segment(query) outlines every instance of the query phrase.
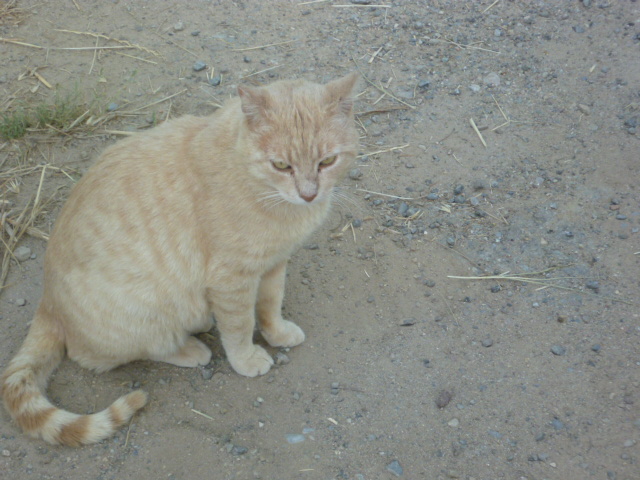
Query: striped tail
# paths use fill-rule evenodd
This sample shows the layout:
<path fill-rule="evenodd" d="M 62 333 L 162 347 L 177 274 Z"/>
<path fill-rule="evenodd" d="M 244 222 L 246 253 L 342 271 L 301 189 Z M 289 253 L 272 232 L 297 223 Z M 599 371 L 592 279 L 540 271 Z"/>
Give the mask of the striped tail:
<path fill-rule="evenodd" d="M 147 396 L 144 391 L 135 391 L 121 397 L 103 411 L 89 415 L 80 415 L 68 412 L 53 406 L 44 394 L 49 376 L 62 360 L 65 351 L 64 334 L 60 325 L 39 307 L 23 345 L 16 356 L 9 364 L 1 379 L 1 388 L 5 406 L 13 419 L 27 434 L 53 444 L 76 446 L 98 442 L 113 435 L 117 429 L 128 421 L 134 413 L 146 404 Z"/>

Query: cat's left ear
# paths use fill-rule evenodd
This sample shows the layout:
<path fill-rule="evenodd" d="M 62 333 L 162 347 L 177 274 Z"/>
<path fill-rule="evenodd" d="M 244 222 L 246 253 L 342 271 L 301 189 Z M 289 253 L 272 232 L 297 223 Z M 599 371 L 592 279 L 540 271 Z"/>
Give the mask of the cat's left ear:
<path fill-rule="evenodd" d="M 337 102 L 340 113 L 349 116 L 351 115 L 353 108 L 353 95 L 352 93 L 355 85 L 360 76 L 354 72 L 346 76 L 331 82 L 326 85 L 326 88 L 332 100 Z"/>

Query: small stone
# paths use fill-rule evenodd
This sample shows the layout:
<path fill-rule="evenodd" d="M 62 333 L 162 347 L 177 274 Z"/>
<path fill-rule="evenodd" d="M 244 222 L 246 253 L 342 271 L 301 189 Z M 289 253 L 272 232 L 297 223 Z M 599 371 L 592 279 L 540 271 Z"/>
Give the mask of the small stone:
<path fill-rule="evenodd" d="M 501 285 L 498 284 L 491 287 L 490 290 L 493 293 L 497 293 L 501 291 L 502 289 Z"/>
<path fill-rule="evenodd" d="M 493 345 L 493 341 L 491 338 L 487 338 L 487 339 L 482 340 L 482 346 L 486 348 L 490 347 Z"/>
<path fill-rule="evenodd" d="M 495 87 L 499 86 L 501 82 L 499 74 L 495 72 L 491 72 L 483 78 L 483 83 L 486 85 L 491 87 Z"/>
<path fill-rule="evenodd" d="M 332 389 L 336 390 L 340 388 L 340 383 L 338 382 L 332 382 L 331 385 L 331 389 Z"/>
<path fill-rule="evenodd" d="M 581 25 L 577 25 L 573 27 L 573 30 L 577 33 L 583 33 L 585 32 L 585 28 Z"/>
<path fill-rule="evenodd" d="M 394 460 L 386 466 L 386 470 L 388 471 L 397 477 L 401 477 L 403 474 L 403 470 L 400 464 L 397 460 Z"/>
<path fill-rule="evenodd" d="M 557 356 L 562 356 L 566 354 L 566 348 L 560 345 L 553 345 L 550 350 L 551 350 L 552 353 Z"/>
<path fill-rule="evenodd" d="M 469 88 L 473 93 L 477 93 L 480 92 L 481 88 L 479 85 L 475 84 L 471 84 L 470 86 L 469 84 Z"/>
<path fill-rule="evenodd" d="M 276 365 L 285 365 L 291 362 L 289 358 L 285 353 L 281 352 L 276 352 L 274 360 Z"/>
<path fill-rule="evenodd" d="M 285 438 L 289 444 L 296 444 L 301 443 L 305 441 L 305 436 L 301 434 L 285 434 Z"/>
<path fill-rule="evenodd" d="M 455 246 L 455 238 L 453 237 L 447 237 L 446 241 L 447 245 L 449 245 L 451 247 Z"/>
<path fill-rule="evenodd" d="M 592 290 L 594 293 L 598 293 L 600 287 L 599 282 L 594 280 L 595 281 L 588 281 L 585 285 L 588 289 Z"/>
<path fill-rule="evenodd" d="M 214 373 L 213 369 L 208 369 L 205 368 L 201 369 L 201 374 L 204 380 L 209 380 L 213 377 L 213 373 Z"/>
<path fill-rule="evenodd" d="M 18 298 L 15 303 L 16 303 L 17 306 L 25 306 L 27 302 L 26 299 L 22 298 Z"/>
<path fill-rule="evenodd" d="M 450 391 L 446 390 L 442 390 L 438 395 L 435 401 L 437 407 L 441 409 L 444 408 L 449 404 L 453 397 L 453 393 Z"/>
<path fill-rule="evenodd" d="M 427 89 L 430 85 L 430 81 L 425 79 L 418 81 L 418 87 L 421 89 Z"/>
<path fill-rule="evenodd" d="M 601 349 L 601 345 L 599 344 L 594 344 L 593 346 L 592 344 L 591 350 L 596 353 L 599 353 Z"/>
<path fill-rule="evenodd" d="M 237 456 L 243 455 L 248 452 L 248 448 L 243 446 L 234 445 L 231 450 L 231 454 Z"/>
<path fill-rule="evenodd" d="M 219 86 L 221 82 L 221 76 L 219 75 L 215 75 L 209 79 L 209 84 L 213 86 Z"/>
<path fill-rule="evenodd" d="M 197 72 L 204 70 L 207 66 L 205 62 L 198 60 L 200 61 L 196 61 L 193 65 L 193 70 Z"/>
<path fill-rule="evenodd" d="M 107 109 L 108 112 L 112 112 L 118 109 L 119 107 L 120 106 L 116 103 L 113 102 L 108 104 Z"/>
<path fill-rule="evenodd" d="M 349 171 L 349 178 L 353 180 L 357 180 L 361 178 L 363 175 L 362 171 L 360 169 L 356 168 L 353 169 Z"/>
<path fill-rule="evenodd" d="M 176 32 L 183 31 L 185 27 L 183 22 L 181 21 L 177 22 L 173 25 L 173 30 Z"/>
<path fill-rule="evenodd" d="M 447 423 L 450 427 L 454 427 L 454 428 L 459 426 L 459 419 L 455 418 L 454 418 Z"/>
<path fill-rule="evenodd" d="M 196 30 L 191 32 L 191 35 L 195 37 L 199 36 L 200 32 L 199 30 Z"/>
<path fill-rule="evenodd" d="M 5 449 L 3 449 L 2 452 L 2 456 L 6 457 L 10 457 L 11 454 L 9 450 Z"/>
<path fill-rule="evenodd" d="M 489 435 L 490 435 L 495 438 L 499 440 L 500 439 L 503 437 L 503 433 L 502 435 L 500 432 L 493 430 L 488 430 Z"/>
<path fill-rule="evenodd" d="M 578 104 L 577 107 L 579 111 L 586 115 L 589 115 L 590 113 L 590 108 L 586 105 L 582 104 Z"/>
<path fill-rule="evenodd" d="M 16 248 L 13 253 L 14 257 L 20 262 L 23 262 L 29 259 L 30 259 L 32 253 L 30 248 L 25 246 L 21 246 L 17 248 Z"/>
<path fill-rule="evenodd" d="M 465 186 L 461 184 L 454 186 L 454 195 L 461 195 L 464 190 Z"/>
<path fill-rule="evenodd" d="M 554 418 L 551 423 L 554 429 L 557 430 L 561 430 L 565 427 L 564 426 L 563 422 L 556 418 Z"/>

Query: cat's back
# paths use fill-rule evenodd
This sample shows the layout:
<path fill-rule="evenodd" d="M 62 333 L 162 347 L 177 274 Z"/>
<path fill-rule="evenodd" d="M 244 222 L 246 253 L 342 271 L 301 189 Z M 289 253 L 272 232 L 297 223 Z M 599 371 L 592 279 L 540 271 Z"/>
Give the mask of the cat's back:
<path fill-rule="evenodd" d="M 197 176 L 192 167 L 188 153 L 192 140 L 215 119 L 211 117 L 185 116 L 118 142 L 104 150 L 95 163 L 74 187 L 56 221 L 47 250 L 45 269 L 63 272 L 90 266 L 107 272 L 112 264 L 152 264 L 166 257 L 166 250 L 180 251 L 181 243 L 189 240 L 195 220 L 191 198 L 198 191 Z"/>

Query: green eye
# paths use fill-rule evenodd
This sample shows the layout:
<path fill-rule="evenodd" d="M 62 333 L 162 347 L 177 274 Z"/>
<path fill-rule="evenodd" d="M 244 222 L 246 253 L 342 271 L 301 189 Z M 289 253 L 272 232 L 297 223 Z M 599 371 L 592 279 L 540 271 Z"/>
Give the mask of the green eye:
<path fill-rule="evenodd" d="M 282 161 L 273 161 L 272 163 L 275 168 L 279 170 L 286 170 L 291 168 L 288 164 Z"/>
<path fill-rule="evenodd" d="M 334 156 L 329 157 L 321 161 L 320 164 L 322 166 L 328 166 L 332 164 L 337 160 L 337 156 L 334 155 Z"/>

